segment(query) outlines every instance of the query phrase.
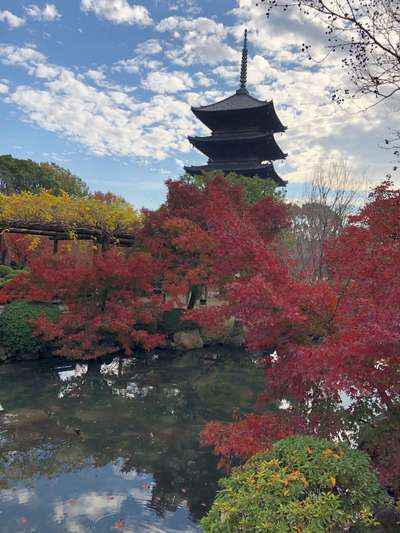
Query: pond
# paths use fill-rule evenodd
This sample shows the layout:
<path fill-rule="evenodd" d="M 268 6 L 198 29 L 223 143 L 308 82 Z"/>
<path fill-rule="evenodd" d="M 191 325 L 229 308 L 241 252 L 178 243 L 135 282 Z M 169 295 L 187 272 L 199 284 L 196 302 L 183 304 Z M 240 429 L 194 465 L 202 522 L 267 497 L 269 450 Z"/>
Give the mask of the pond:
<path fill-rule="evenodd" d="M 200 531 L 196 523 L 212 504 L 221 472 L 217 468 L 218 459 L 207 449 L 200 447 L 198 437 L 203 425 L 210 420 L 231 420 L 233 409 L 252 410 L 264 381 L 263 371 L 252 357 L 244 352 L 212 349 L 189 353 L 178 357 L 174 354 L 152 354 L 144 360 L 115 359 L 102 363 L 81 364 L 58 360 L 23 363 L 0 367 L 0 527 L 2 533 L 34 532 L 43 533 L 68 532 L 72 533 L 121 531 L 135 533 Z"/>

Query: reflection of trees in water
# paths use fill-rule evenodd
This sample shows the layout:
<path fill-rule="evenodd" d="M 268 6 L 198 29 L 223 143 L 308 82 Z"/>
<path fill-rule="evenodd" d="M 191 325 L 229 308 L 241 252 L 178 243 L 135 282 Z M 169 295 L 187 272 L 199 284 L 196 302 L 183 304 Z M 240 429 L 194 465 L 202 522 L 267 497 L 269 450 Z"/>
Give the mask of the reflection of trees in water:
<path fill-rule="evenodd" d="M 2 443 L 1 452 L 0 489 L 19 480 L 29 483 L 35 475 L 51 478 L 62 473 L 76 471 L 90 465 L 96 468 L 118 461 L 122 471 L 152 474 L 154 480 L 148 505 L 159 514 L 174 510 L 186 501 L 194 519 L 198 519 L 208 508 L 214 496 L 219 475 L 216 466 L 217 459 L 208 451 L 199 447 L 198 435 L 205 422 L 211 419 L 229 420 L 235 407 L 252 405 L 263 384 L 263 374 L 246 356 L 238 353 L 211 363 L 198 354 L 189 355 L 172 361 L 132 364 L 132 361 L 115 360 L 103 365 L 93 363 L 59 368 L 58 373 L 41 371 L 37 385 L 29 390 L 30 376 L 22 380 L 25 396 L 31 398 L 31 408 L 12 409 L 8 405 L 0 421 Z M 18 388 L 18 384 L 8 383 L 3 398 L 11 398 L 9 405 L 22 405 L 16 399 L 17 391 L 11 392 L 11 387 Z"/>

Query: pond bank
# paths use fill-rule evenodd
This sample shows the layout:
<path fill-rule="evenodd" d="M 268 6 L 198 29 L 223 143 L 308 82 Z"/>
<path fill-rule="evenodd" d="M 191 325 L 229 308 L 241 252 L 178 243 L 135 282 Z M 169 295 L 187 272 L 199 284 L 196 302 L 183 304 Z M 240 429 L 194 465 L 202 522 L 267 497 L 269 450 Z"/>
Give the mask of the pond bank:
<path fill-rule="evenodd" d="M 15 301 L 5 306 L 0 306 L 0 365 L 14 362 L 35 360 L 46 358 L 52 353 L 54 346 L 35 334 L 33 322 L 44 314 L 55 322 L 65 310 L 59 302 L 50 304 L 38 302 Z M 233 319 L 227 321 L 224 327 L 220 329 L 218 333 L 205 331 L 192 321 L 184 319 L 184 309 L 175 308 L 169 311 L 165 311 L 159 323 L 149 325 L 152 332 L 160 333 L 165 339 L 163 344 L 157 349 L 182 352 L 209 347 L 243 348 L 245 344 L 244 330 L 240 322 Z M 137 349 L 136 353 L 141 353 L 142 349 Z M 115 355 L 124 355 L 119 352 Z"/>

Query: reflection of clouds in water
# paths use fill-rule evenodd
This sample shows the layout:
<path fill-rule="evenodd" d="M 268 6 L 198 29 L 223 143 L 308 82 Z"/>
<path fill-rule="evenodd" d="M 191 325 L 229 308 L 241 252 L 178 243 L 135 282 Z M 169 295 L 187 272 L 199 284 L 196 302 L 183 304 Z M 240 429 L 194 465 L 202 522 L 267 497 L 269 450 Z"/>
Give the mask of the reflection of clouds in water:
<path fill-rule="evenodd" d="M 74 368 L 66 370 L 59 370 L 58 375 L 61 381 L 66 384 L 60 389 L 58 394 L 58 398 L 62 399 L 62 398 L 75 395 L 79 393 L 80 388 L 82 380 L 78 379 L 86 375 L 88 370 L 88 364 L 76 364 Z"/>
<path fill-rule="evenodd" d="M 113 393 L 124 398 L 132 399 L 143 398 L 147 396 L 155 388 L 152 386 L 144 386 L 140 387 L 136 383 L 132 381 L 127 384 L 126 388 L 119 388 L 115 386 L 114 382 L 107 380 L 107 384 L 112 388 Z"/>
<path fill-rule="evenodd" d="M 135 487 L 129 491 L 130 496 L 139 504 L 144 505 L 151 501 L 151 493 L 156 483 L 145 483 L 145 481 L 141 487 Z M 142 513 L 149 515 L 153 514 L 148 509 L 142 511 Z"/>
<path fill-rule="evenodd" d="M 75 378 L 80 377 L 86 374 L 88 370 L 88 365 L 86 364 L 77 364 L 76 363 L 75 368 L 67 370 L 62 370 L 58 371 L 58 374 L 61 381 L 66 382 L 64 381 L 69 381 Z"/>
<path fill-rule="evenodd" d="M 136 363 L 135 359 L 126 359 L 114 358 L 110 363 L 106 364 L 106 363 L 102 364 L 100 369 L 100 373 L 104 375 L 114 375 L 118 376 L 124 374 L 124 372 Z"/>
<path fill-rule="evenodd" d="M 291 407 L 291 403 L 287 400 L 286 399 L 282 399 L 279 404 L 278 408 L 282 410 L 287 410 Z"/>
<path fill-rule="evenodd" d="M 19 489 L 9 489 L 0 491 L 0 501 L 7 502 L 7 503 L 17 501 L 20 505 L 26 504 L 33 498 L 35 494 L 33 490 L 25 488 Z"/>
<path fill-rule="evenodd" d="M 115 475 L 122 478 L 123 479 L 132 481 L 140 477 L 140 474 L 137 473 L 136 470 L 132 470 L 129 472 L 123 472 L 121 469 L 122 464 L 112 464 L 112 469 Z"/>
<path fill-rule="evenodd" d="M 98 521 L 110 514 L 115 514 L 119 512 L 123 503 L 127 497 L 122 495 L 110 496 L 106 494 L 101 494 L 94 492 L 83 494 L 77 499 L 56 503 L 54 507 L 54 519 L 58 524 L 65 522 L 66 531 L 70 533 L 83 533 L 87 531 L 87 528 L 81 524 L 82 519 L 88 519 L 92 521 Z"/>

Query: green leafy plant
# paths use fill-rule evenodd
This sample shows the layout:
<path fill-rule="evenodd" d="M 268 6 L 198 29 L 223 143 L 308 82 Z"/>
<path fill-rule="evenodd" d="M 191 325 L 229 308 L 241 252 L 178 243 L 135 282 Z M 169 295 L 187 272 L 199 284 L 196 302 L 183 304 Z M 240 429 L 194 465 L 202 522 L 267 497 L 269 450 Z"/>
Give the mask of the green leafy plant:
<path fill-rule="evenodd" d="M 26 271 L 19 269 L 15 269 L 6 265 L 0 265 L 0 288 L 4 286 L 16 276 Z"/>
<path fill-rule="evenodd" d="M 14 271 L 12 267 L 5 265 L 0 265 L 0 278 L 4 278 L 10 274 L 12 274 Z"/>
<path fill-rule="evenodd" d="M 0 344 L 12 355 L 17 356 L 27 354 L 36 354 L 45 351 L 49 344 L 42 340 L 39 336 L 33 335 L 34 327 L 31 322 L 43 315 L 54 321 L 58 318 L 60 312 L 57 306 L 50 304 L 37 303 L 22 301 L 14 301 L 6 306 L 3 312 L 0 316 Z"/>
<path fill-rule="evenodd" d="M 254 533 L 258 532 L 283 533 L 295 532 L 316 533 L 353 530 L 365 531 L 371 526 L 377 525 L 373 512 L 376 505 L 385 501 L 385 497 L 376 477 L 370 469 L 368 456 L 341 444 L 336 444 L 327 440 L 304 436 L 295 436 L 276 442 L 271 452 L 257 454 L 241 467 L 234 469 L 230 477 L 220 480 L 221 489 L 209 513 L 201 520 L 201 526 L 206 533 Z"/>
<path fill-rule="evenodd" d="M 164 311 L 160 325 L 160 331 L 166 335 L 171 336 L 175 333 L 179 331 L 189 331 L 200 328 L 194 321 L 188 320 L 184 320 L 183 317 L 186 309 L 176 308 L 170 310 Z"/>
<path fill-rule="evenodd" d="M 225 179 L 234 185 L 238 185 L 242 188 L 245 200 L 247 204 L 253 204 L 259 200 L 266 197 L 273 197 L 278 200 L 283 200 L 285 196 L 284 191 L 278 189 L 276 183 L 271 179 L 262 179 L 256 176 L 254 177 L 249 177 L 238 174 L 234 172 L 231 172 L 225 175 Z M 221 171 L 213 171 L 209 172 L 205 172 L 197 176 L 186 175 L 183 177 L 183 181 L 195 185 L 198 189 L 203 190 L 207 183 L 211 182 L 216 176 L 221 176 Z"/>

